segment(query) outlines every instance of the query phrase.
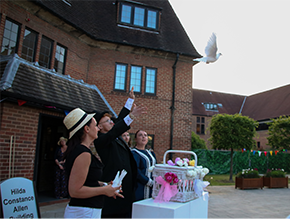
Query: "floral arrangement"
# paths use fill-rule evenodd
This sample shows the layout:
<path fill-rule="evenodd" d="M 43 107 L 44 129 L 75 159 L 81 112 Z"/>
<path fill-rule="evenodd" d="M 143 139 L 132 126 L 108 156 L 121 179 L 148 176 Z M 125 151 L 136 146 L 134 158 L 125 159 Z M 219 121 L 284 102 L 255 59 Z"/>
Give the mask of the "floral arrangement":
<path fill-rule="evenodd" d="M 164 179 L 161 175 L 156 178 L 156 182 L 161 185 L 161 188 L 157 196 L 154 201 L 162 203 L 162 202 L 166 202 L 170 201 L 170 199 L 178 193 L 178 191 L 176 183 L 178 183 L 179 180 L 176 174 L 174 173 L 168 172 L 164 175 Z"/>
<path fill-rule="evenodd" d="M 285 173 L 284 169 L 277 169 L 276 167 L 275 171 L 272 167 L 272 170 L 268 169 L 265 176 L 267 177 L 271 177 L 278 178 L 285 177 L 286 171 Z"/>
<path fill-rule="evenodd" d="M 167 172 L 164 176 L 165 180 L 170 184 L 173 184 L 178 183 L 179 180 L 176 174 L 175 173 Z"/>
<path fill-rule="evenodd" d="M 185 167 L 190 166 L 194 166 L 195 164 L 195 160 L 189 160 L 188 158 L 184 158 L 182 159 L 178 157 L 175 159 L 175 163 L 174 164 L 172 160 L 168 160 L 167 163 L 169 165 L 174 166 L 178 166 L 182 167 L 183 166 Z"/>
<path fill-rule="evenodd" d="M 260 178 L 259 173 L 257 168 L 252 169 L 248 168 L 249 169 L 244 169 L 237 174 L 237 177 L 240 178 Z"/>
<path fill-rule="evenodd" d="M 189 160 L 188 158 L 184 158 L 182 159 L 178 157 L 175 160 L 175 164 L 172 160 L 168 160 L 167 163 L 168 165 L 173 166 L 186 167 L 191 166 L 195 166 L 195 160 Z M 199 175 L 203 178 L 205 175 L 209 173 L 209 169 L 207 168 L 202 168 L 198 166 L 197 169 L 191 170 L 187 170 L 186 176 L 190 178 L 194 178 L 198 176 Z"/>

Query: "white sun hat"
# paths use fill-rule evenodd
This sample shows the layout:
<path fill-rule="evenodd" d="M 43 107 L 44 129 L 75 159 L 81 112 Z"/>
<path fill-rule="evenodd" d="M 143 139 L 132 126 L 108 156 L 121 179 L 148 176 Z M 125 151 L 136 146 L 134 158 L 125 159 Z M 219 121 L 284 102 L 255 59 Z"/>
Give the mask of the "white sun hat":
<path fill-rule="evenodd" d="M 95 115 L 95 113 L 91 114 L 88 114 L 81 109 L 79 108 L 77 108 L 73 110 L 64 118 L 63 122 L 66 127 L 70 133 L 69 134 L 69 139 L 81 128 Z"/>

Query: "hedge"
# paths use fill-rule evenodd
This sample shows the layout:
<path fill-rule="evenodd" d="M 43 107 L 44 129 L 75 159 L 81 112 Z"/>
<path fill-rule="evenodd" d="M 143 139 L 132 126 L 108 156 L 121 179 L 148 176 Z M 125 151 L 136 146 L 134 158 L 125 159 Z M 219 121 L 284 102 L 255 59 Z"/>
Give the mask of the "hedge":
<path fill-rule="evenodd" d="M 260 174 L 265 174 L 268 169 L 284 169 L 288 173 L 290 173 L 290 154 L 283 152 L 277 152 L 277 155 L 273 152 L 271 156 L 268 151 L 266 157 L 263 152 L 259 155 L 258 151 L 254 153 L 249 151 L 245 152 L 238 151 L 234 151 L 233 156 L 233 174 L 236 174 L 243 169 L 251 168 L 252 169 L 257 168 Z M 197 165 L 201 165 L 208 168 L 210 170 L 210 174 L 229 174 L 230 170 L 230 151 L 213 150 L 199 149 L 192 150 L 196 153 L 198 160 Z"/>

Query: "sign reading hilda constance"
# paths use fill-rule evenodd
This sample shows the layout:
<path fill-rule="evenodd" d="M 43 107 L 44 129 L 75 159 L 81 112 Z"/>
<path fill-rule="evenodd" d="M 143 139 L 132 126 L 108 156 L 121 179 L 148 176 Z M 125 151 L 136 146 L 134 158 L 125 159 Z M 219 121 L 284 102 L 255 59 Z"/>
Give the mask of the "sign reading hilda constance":
<path fill-rule="evenodd" d="M 19 177 L 9 179 L 5 180 L 0 183 L 1 194 L 1 213 L 0 217 L 5 218 L 40 218 L 39 211 L 38 203 L 36 199 L 33 181 L 25 178 Z"/>

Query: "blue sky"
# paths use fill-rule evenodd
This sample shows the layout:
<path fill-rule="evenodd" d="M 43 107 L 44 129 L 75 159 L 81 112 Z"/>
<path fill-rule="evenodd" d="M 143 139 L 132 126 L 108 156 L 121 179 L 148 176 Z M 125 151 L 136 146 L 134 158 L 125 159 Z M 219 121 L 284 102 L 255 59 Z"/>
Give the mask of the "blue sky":
<path fill-rule="evenodd" d="M 285 85 L 290 84 L 290 32 L 289 28 L 290 18 L 289 7 L 290 9 L 290 1 L 284 0 L 176 0 L 169 0 L 174 10 L 196 49 L 201 55 L 205 55 L 204 49 L 211 34 L 215 32 L 217 36 L 217 41 L 218 51 L 223 54 L 218 61 L 212 64 L 199 63 L 193 67 L 193 88 L 243 95 L 251 95 Z"/>

